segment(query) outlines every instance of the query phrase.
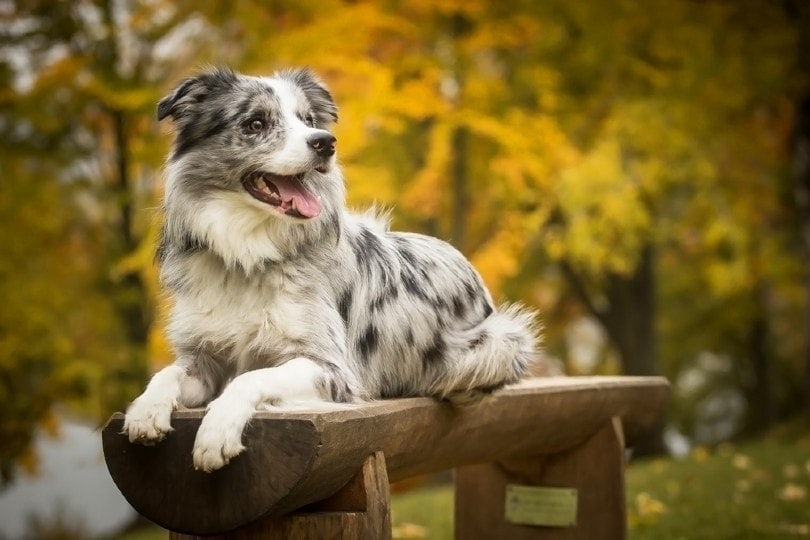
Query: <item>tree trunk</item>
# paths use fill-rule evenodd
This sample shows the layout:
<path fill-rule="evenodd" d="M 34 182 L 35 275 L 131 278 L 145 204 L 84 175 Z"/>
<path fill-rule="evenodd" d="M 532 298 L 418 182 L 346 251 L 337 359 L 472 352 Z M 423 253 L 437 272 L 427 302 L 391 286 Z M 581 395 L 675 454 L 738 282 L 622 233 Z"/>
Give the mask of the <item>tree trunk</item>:
<path fill-rule="evenodd" d="M 799 212 L 802 242 L 802 254 L 804 259 L 805 273 L 805 304 L 804 335 L 806 340 L 810 340 L 810 90 L 799 99 L 796 108 L 794 124 L 793 151 L 793 164 L 792 171 L 796 201 Z M 803 390 L 804 410 L 810 415 L 810 341 L 805 344 L 804 357 Z"/>
<path fill-rule="evenodd" d="M 114 109 L 111 113 L 115 148 L 115 167 L 117 199 L 119 211 L 119 225 L 121 244 L 123 255 L 131 254 L 137 248 L 137 240 L 133 230 L 133 216 L 132 189 L 129 168 L 129 143 L 125 113 Z M 148 336 L 149 320 L 146 290 L 139 273 L 128 272 L 122 279 L 120 285 L 123 291 L 119 305 L 119 309 L 128 338 L 136 350 L 144 348 Z"/>
<path fill-rule="evenodd" d="M 640 376 L 659 375 L 657 350 L 655 286 L 654 253 L 653 247 L 649 244 L 643 248 L 640 261 L 634 273 L 628 276 L 610 275 L 606 289 L 609 306 L 607 314 L 604 318 L 609 336 L 621 354 L 624 374 Z M 658 425 L 638 440 L 634 448 L 634 455 L 638 457 L 664 454 L 666 450 L 663 440 L 663 434 L 666 418 L 662 418 Z"/>
<path fill-rule="evenodd" d="M 609 306 L 607 314 L 604 318 L 608 333 L 621 354 L 624 374 L 629 375 L 658 375 L 655 327 L 655 289 L 653 248 L 648 245 L 643 249 L 640 262 L 633 274 L 626 276 L 613 274 L 609 276 L 606 290 Z"/>
<path fill-rule="evenodd" d="M 801 85 L 796 96 L 792 146 L 793 157 L 792 174 L 802 236 L 802 253 L 805 265 L 805 319 L 803 324 L 806 343 L 803 362 L 804 368 L 802 385 L 803 407 L 806 413 L 810 416 L 810 4 L 802 0 L 784 0 L 783 5 L 789 19 L 794 23 L 798 33 L 797 51 L 796 56 L 797 62 L 796 71 Z"/>
<path fill-rule="evenodd" d="M 454 131 L 452 140 L 453 162 L 452 174 L 453 190 L 453 203 L 451 236 L 453 244 L 461 251 L 465 252 L 467 237 L 466 233 L 467 225 L 467 214 L 469 206 L 469 196 L 467 162 L 468 157 L 469 131 L 463 127 L 459 127 Z"/>
<path fill-rule="evenodd" d="M 465 126 L 456 126 L 452 135 L 451 147 L 452 157 L 451 171 L 452 191 L 451 236 L 452 242 L 459 251 L 466 254 L 469 201 L 469 178 L 468 169 L 470 132 Z M 453 44 L 451 54 L 446 60 L 446 69 L 452 76 L 452 83 L 456 89 L 448 91 L 446 97 L 458 105 L 465 82 L 463 61 L 458 54 L 457 41 L 470 31 L 470 23 L 462 13 L 456 11 L 451 18 L 449 33 Z"/>
<path fill-rule="evenodd" d="M 113 123 L 113 132 L 115 144 L 115 170 L 117 190 L 117 199 L 120 210 L 120 229 L 125 251 L 129 252 L 136 248 L 132 228 L 132 219 L 133 209 L 130 185 L 128 143 L 126 116 L 124 112 L 119 110 L 111 110 L 111 115 Z"/>
<path fill-rule="evenodd" d="M 757 308 L 749 332 L 747 346 L 755 379 L 749 389 L 747 398 L 749 409 L 749 415 L 748 428 L 754 433 L 758 433 L 771 427 L 777 420 L 777 412 L 774 392 L 773 371 L 768 344 L 768 323 L 765 304 L 767 291 L 766 285 L 761 282 L 755 287 L 754 294 Z"/>
<path fill-rule="evenodd" d="M 599 320 L 606 329 L 609 339 L 621 355 L 623 374 L 646 376 L 659 374 L 657 351 L 657 336 L 655 326 L 656 305 L 655 260 L 653 247 L 649 244 L 642 249 L 641 258 L 635 271 L 629 276 L 614 274 L 608 276 L 605 290 L 608 306 L 603 309 L 593 301 L 589 292 L 575 270 L 568 263 L 563 263 L 563 270 L 569 283 L 593 316 Z M 657 455 L 667 452 L 663 440 L 663 431 L 666 419 L 662 419 L 658 426 L 639 439 L 634 447 L 635 456 Z"/>
<path fill-rule="evenodd" d="M 114 146 L 114 176 L 111 180 L 116 194 L 115 202 L 117 206 L 120 247 L 121 252 L 114 254 L 118 257 L 128 256 L 138 248 L 138 239 L 133 228 L 133 218 L 134 212 L 132 184 L 130 174 L 128 118 L 126 112 L 117 108 L 109 108 Z M 129 341 L 135 351 L 143 351 L 147 340 L 149 324 L 146 287 L 138 273 L 127 272 L 117 285 L 121 292 L 117 305 L 117 310 L 121 318 Z M 110 32 L 106 40 L 100 43 L 97 52 L 99 61 L 109 70 L 106 76 L 118 86 L 125 86 L 119 71 L 122 54 L 120 46 L 121 38 L 118 34 L 115 13 L 115 2 L 107 0 L 101 3 L 104 20 Z"/>

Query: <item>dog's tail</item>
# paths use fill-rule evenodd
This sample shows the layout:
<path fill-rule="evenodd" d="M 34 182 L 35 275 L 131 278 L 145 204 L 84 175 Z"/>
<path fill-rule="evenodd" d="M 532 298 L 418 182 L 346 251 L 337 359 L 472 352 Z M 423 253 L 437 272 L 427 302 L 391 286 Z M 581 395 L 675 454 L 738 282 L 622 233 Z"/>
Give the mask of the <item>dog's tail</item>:
<path fill-rule="evenodd" d="M 539 356 L 540 332 L 541 328 L 536 312 L 519 305 L 512 304 L 502 306 L 473 328 L 449 333 L 446 338 L 450 354 L 441 378 L 435 381 L 435 395 L 455 401 L 464 401 L 466 395 L 490 392 L 506 384 L 515 383 L 523 377 Z"/>

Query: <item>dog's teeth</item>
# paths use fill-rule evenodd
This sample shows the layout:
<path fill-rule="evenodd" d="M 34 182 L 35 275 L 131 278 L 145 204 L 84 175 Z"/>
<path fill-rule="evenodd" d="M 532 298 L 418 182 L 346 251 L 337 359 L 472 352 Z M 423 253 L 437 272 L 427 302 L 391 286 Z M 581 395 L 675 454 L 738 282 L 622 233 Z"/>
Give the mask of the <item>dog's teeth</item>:
<path fill-rule="evenodd" d="M 259 177 L 255 183 L 256 188 L 268 196 L 272 199 L 277 201 L 280 200 L 280 196 L 275 190 L 270 187 L 264 177 Z"/>

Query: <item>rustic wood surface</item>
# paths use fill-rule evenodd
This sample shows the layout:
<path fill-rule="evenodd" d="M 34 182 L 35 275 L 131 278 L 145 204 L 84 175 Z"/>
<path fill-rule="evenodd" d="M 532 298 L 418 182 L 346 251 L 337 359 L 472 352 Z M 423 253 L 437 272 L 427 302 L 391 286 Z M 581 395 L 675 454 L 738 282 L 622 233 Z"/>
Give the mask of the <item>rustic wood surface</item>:
<path fill-rule="evenodd" d="M 567 378 L 531 379 L 498 391 L 473 404 L 460 407 L 428 398 L 419 398 L 379 401 L 336 410 L 257 413 L 242 438 L 248 450 L 222 469 L 209 474 L 195 471 L 190 460 L 194 434 L 205 411 L 176 411 L 172 419 L 175 430 L 163 442 L 151 447 L 132 445 L 122 433 L 123 414 L 114 415 L 103 431 L 104 452 L 111 475 L 126 498 L 139 512 L 165 528 L 189 534 L 214 534 L 234 529 L 266 515 L 277 516 L 331 496 L 347 483 L 361 468 L 367 457 L 377 451 L 383 451 L 390 480 L 454 467 L 516 458 L 555 454 L 579 445 L 616 417 L 620 418 L 630 445 L 635 435 L 654 425 L 663 414 L 669 391 L 667 380 L 657 377 L 575 377 Z"/>
<path fill-rule="evenodd" d="M 625 458 L 621 424 L 615 419 L 606 423 L 599 431 L 574 448 L 546 457 L 540 456 L 460 467 L 455 470 L 455 538 L 461 540 L 489 539 L 538 540 L 622 539 L 626 537 L 626 521 L 624 483 Z M 575 526 L 565 527 L 534 526 L 510 523 L 505 518 L 505 493 L 507 484 L 572 488 L 577 489 L 577 519 Z"/>
<path fill-rule="evenodd" d="M 345 486 L 330 498 L 292 513 L 279 517 L 265 516 L 234 531 L 217 536 L 201 536 L 170 532 L 169 540 L 277 540 L 306 539 L 358 540 L 362 539 L 377 540 L 391 540 L 390 489 L 386 471 L 384 456 L 381 452 L 376 452 L 367 458 L 358 474 Z"/>

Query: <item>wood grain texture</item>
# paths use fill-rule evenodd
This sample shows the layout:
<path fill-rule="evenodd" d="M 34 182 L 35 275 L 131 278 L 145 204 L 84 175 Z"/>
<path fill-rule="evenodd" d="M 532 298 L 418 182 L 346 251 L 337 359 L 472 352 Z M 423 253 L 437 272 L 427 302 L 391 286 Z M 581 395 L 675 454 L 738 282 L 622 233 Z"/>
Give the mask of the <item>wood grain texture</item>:
<path fill-rule="evenodd" d="M 659 377 L 573 377 L 569 378 L 531 379 L 498 391 L 473 404 L 457 408 L 448 403 L 426 398 L 390 400 L 351 406 L 338 410 L 303 412 L 257 412 L 242 439 L 248 450 L 222 469 L 210 474 L 195 471 L 190 461 L 194 433 L 205 411 L 199 410 L 178 412 L 173 415 L 174 432 L 153 448 L 133 445 L 121 434 L 123 415 L 115 414 L 103 431 L 105 456 L 110 471 L 121 492 L 139 512 L 167 529 L 193 534 L 213 534 L 235 529 L 264 515 L 279 516 L 333 495 L 359 471 L 367 457 L 377 451 L 383 451 L 390 480 L 461 466 L 517 458 L 555 454 L 579 445 L 616 417 L 620 418 L 630 445 L 635 435 L 654 425 L 662 415 L 670 392 L 667 381 Z"/>
<path fill-rule="evenodd" d="M 292 539 L 351 540 L 391 540 L 390 492 L 383 453 L 376 452 L 365 460 L 361 469 L 344 488 L 328 499 L 283 516 L 265 516 L 234 531 L 214 536 L 201 536 L 170 532 L 169 540 L 288 540 Z"/>
<path fill-rule="evenodd" d="M 588 540 L 597 538 L 621 539 L 626 537 L 626 521 L 624 483 L 625 458 L 621 424 L 617 420 L 606 422 L 599 431 L 575 447 L 550 456 L 519 459 L 461 467 L 455 470 L 455 538 L 461 540 L 473 540 L 485 538 L 519 540 Z M 577 521 L 574 527 L 553 527 L 533 526 L 509 523 L 505 518 L 505 493 L 507 484 L 569 488 L 577 489 Z"/>
<path fill-rule="evenodd" d="M 132 445 L 122 433 L 123 415 L 115 415 L 102 432 L 105 457 L 111 476 L 127 499 L 136 510 L 156 523 L 171 530 L 193 533 L 220 532 L 252 521 L 266 513 L 267 509 L 289 493 L 312 466 L 318 446 L 319 436 L 312 423 L 305 420 L 282 419 L 272 422 L 252 422 L 243 437 L 253 443 L 252 450 L 239 457 L 238 465 L 207 474 L 195 470 L 191 460 L 191 450 L 203 411 L 174 412 L 172 420 L 174 431 L 163 441 L 153 446 Z"/>

